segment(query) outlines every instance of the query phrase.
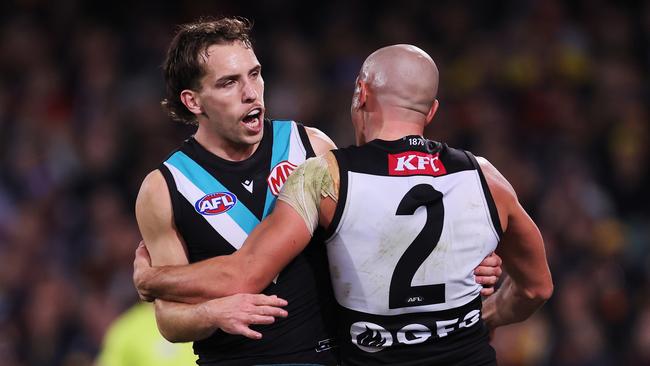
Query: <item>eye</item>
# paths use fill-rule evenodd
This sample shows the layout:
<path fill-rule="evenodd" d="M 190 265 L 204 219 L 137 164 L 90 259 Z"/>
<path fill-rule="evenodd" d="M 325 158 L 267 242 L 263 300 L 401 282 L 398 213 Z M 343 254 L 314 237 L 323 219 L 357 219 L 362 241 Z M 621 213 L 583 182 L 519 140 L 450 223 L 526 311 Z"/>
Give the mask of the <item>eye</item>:
<path fill-rule="evenodd" d="M 252 70 L 250 73 L 250 77 L 254 79 L 259 77 L 261 73 L 261 71 L 258 67 L 258 69 Z"/>
<path fill-rule="evenodd" d="M 228 79 L 230 80 L 226 80 L 220 85 L 223 87 L 228 88 L 234 86 L 236 82 L 234 81 L 236 80 Z"/>

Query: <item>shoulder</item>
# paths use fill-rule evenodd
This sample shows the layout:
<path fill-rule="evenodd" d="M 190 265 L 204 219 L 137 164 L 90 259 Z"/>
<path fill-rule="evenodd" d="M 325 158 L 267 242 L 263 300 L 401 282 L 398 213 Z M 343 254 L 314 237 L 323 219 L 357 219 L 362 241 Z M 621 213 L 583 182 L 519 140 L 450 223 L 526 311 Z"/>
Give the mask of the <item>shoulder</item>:
<path fill-rule="evenodd" d="M 293 191 L 302 193 L 305 187 L 318 187 L 316 191 L 320 192 L 323 184 L 335 183 L 338 188 L 338 165 L 336 159 L 330 150 L 324 154 L 310 158 L 300 165 L 289 177 L 283 188 L 284 192 Z"/>
<path fill-rule="evenodd" d="M 144 179 L 141 185 L 136 201 L 136 217 L 140 218 L 143 216 L 155 216 L 158 214 L 163 214 L 171 211 L 171 202 L 166 181 L 161 171 L 157 169 L 149 173 Z"/>
<path fill-rule="evenodd" d="M 505 177 L 497 170 L 497 168 L 486 159 L 480 156 L 476 156 L 477 161 L 482 171 L 491 193 L 500 211 L 505 208 L 509 213 L 511 205 L 515 204 L 518 200 L 515 190 Z"/>
<path fill-rule="evenodd" d="M 334 170 L 338 171 L 338 167 L 336 159 L 331 151 L 328 151 L 323 154 L 318 156 L 307 159 L 300 167 L 305 173 L 312 174 L 317 173 L 318 175 L 322 175 L 329 172 L 330 174 Z"/>
<path fill-rule="evenodd" d="M 160 170 L 156 169 L 156 170 L 150 172 L 144 179 L 141 185 L 138 195 L 138 200 L 149 199 L 158 194 L 162 193 L 166 193 L 168 189 L 167 184 L 163 175 Z"/>
<path fill-rule="evenodd" d="M 334 142 L 324 133 L 318 129 L 313 127 L 309 127 L 305 126 L 306 131 L 310 142 L 313 148 L 316 155 L 320 155 L 324 154 L 329 151 L 337 148 Z"/>

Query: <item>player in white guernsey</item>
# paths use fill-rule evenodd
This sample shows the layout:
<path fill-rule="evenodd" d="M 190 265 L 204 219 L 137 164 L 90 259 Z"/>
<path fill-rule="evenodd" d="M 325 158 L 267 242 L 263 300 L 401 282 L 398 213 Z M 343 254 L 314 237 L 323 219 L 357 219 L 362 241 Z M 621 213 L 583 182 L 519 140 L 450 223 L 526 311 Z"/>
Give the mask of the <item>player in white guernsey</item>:
<path fill-rule="evenodd" d="M 551 296 L 552 284 L 541 236 L 536 226 L 520 205 L 512 188 L 503 176 L 486 160 L 422 137 L 424 128 L 432 119 L 438 107 L 437 99 L 438 72 L 434 62 L 425 52 L 413 46 L 397 45 L 380 49 L 367 58 L 357 80 L 351 111 L 358 145 L 308 160 L 291 175 L 285 184 L 273 212 L 252 232 L 241 249 L 231 256 L 211 258 L 212 276 L 227 279 L 228 287 L 244 292 L 255 292 L 265 287 L 284 266 L 306 246 L 318 225 L 327 230 L 327 245 L 332 283 L 339 308 L 337 324 L 343 365 L 496 365 L 495 353 L 488 343 L 488 329 L 526 319 Z M 475 282 L 474 269 L 484 257 L 497 248 L 510 275 L 495 295 L 482 302 L 480 296 L 481 286 Z"/>

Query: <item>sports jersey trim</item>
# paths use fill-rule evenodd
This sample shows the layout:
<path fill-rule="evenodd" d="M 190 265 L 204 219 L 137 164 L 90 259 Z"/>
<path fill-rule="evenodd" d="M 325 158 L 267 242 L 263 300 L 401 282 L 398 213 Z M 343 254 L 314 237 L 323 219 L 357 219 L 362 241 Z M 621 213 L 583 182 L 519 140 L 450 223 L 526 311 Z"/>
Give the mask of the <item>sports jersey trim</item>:
<path fill-rule="evenodd" d="M 270 169 L 271 169 L 281 162 L 287 159 L 289 155 L 290 143 L 289 143 L 292 127 L 292 121 L 284 121 L 274 120 L 272 123 L 273 132 L 272 145 L 272 153 Z M 265 204 L 263 213 L 263 217 L 266 217 L 275 204 L 276 198 L 269 187 L 267 185 L 267 190 Z M 287 143 L 273 143 L 282 141 Z"/>
<path fill-rule="evenodd" d="M 501 223 L 496 205 L 482 170 L 475 157 L 472 153 L 468 151 L 464 151 L 478 172 L 483 190 L 489 210 L 491 220 L 496 234 L 500 241 L 503 235 L 503 230 L 501 226 Z"/>
<path fill-rule="evenodd" d="M 299 123 L 296 122 L 296 127 L 303 146 L 305 149 L 306 154 L 306 158 L 316 157 L 315 151 L 314 151 L 310 141 L 307 133 L 306 128 L 303 124 Z"/>
<path fill-rule="evenodd" d="M 206 195 L 215 192 L 226 192 L 230 191 L 226 187 L 192 159 L 182 152 L 178 151 L 171 156 L 164 164 L 168 167 L 174 177 L 179 180 L 184 181 L 178 189 L 188 200 L 192 204 Z M 229 211 L 215 217 L 227 215 L 232 218 L 243 231 L 248 235 L 260 221 L 255 216 L 243 203 L 238 202 Z M 203 194 L 199 198 L 195 197 L 199 192 Z M 184 191 L 186 184 L 188 189 Z M 207 220 L 209 217 L 204 216 Z"/>
<path fill-rule="evenodd" d="M 241 221 L 237 220 L 232 216 L 230 211 L 220 215 L 204 215 L 202 216 L 216 232 L 229 242 L 234 248 L 239 249 L 243 244 L 249 233 L 245 231 Z M 200 199 L 206 195 L 205 191 L 196 185 L 182 173 L 173 165 L 166 162 L 168 168 L 179 184 L 178 190 L 190 203 Z M 247 210 L 240 202 L 234 205 L 242 207 Z M 239 209 L 240 213 L 243 210 Z"/>

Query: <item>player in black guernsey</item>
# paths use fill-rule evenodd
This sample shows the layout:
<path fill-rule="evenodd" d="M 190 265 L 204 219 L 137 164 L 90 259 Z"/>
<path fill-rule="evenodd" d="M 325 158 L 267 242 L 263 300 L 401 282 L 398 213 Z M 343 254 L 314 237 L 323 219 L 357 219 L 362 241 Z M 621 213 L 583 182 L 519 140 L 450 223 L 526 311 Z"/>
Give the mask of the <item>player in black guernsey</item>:
<path fill-rule="evenodd" d="M 198 126 L 196 133 L 144 180 L 136 204 L 136 217 L 153 264 L 186 264 L 219 255 L 230 254 L 240 247 L 250 232 L 270 211 L 287 176 L 308 157 L 336 148 L 330 139 L 318 130 L 306 128 L 292 121 L 272 121 L 264 119 L 263 83 L 260 65 L 251 47 L 248 21 L 236 18 L 223 19 L 183 25 L 171 43 L 164 67 L 168 98 L 163 102 L 173 118 Z M 323 254 L 313 255 L 309 249 L 294 261 L 259 295 L 232 295 L 219 298 L 221 294 L 195 292 L 193 287 L 174 286 L 171 290 L 158 293 L 155 301 L 158 324 L 162 334 L 171 341 L 195 341 L 194 348 L 199 357 L 199 365 L 238 365 L 300 363 L 331 365 L 337 364 L 331 333 L 325 326 L 331 324 L 321 300 L 329 298 L 325 291 L 329 285 Z M 322 250 L 322 244 L 314 249 Z"/>
<path fill-rule="evenodd" d="M 278 225 L 269 229 L 270 221 L 266 220 L 251 233 L 247 240 L 252 245 L 246 245 L 231 256 L 221 256 L 188 266 L 174 267 L 170 266 L 151 268 L 141 268 L 147 264 L 136 258 L 136 270 L 142 273 L 149 272 L 142 277 L 166 277 L 170 279 L 165 285 L 161 285 L 159 280 L 157 286 L 171 288 L 176 283 L 187 283 L 198 273 L 202 273 L 202 277 L 211 279 L 211 291 L 224 296 L 236 291 L 255 292 L 261 290 L 268 284 L 272 283 L 273 278 L 288 264 L 290 268 L 293 264 L 289 262 L 304 249 L 314 231 L 315 225 L 311 225 L 310 230 L 305 229 L 305 221 L 293 211 L 291 207 L 283 203 L 279 203 L 273 214 L 269 218 L 281 218 L 281 221 L 274 221 Z M 216 204 L 204 206 L 199 202 L 194 210 L 214 209 Z M 282 219 L 287 212 L 294 215 L 290 221 Z M 476 284 L 472 278 L 473 288 L 481 291 L 480 286 Z M 289 181 L 300 182 L 303 173 L 297 180 L 290 176 Z M 336 271 L 332 273 L 333 280 L 341 274 Z M 297 240 L 289 240 L 295 235 L 303 235 Z M 190 201 L 201 196 L 199 191 Z M 254 261 L 240 260 L 255 257 Z M 328 223 L 322 222 L 322 227 L 328 227 Z M 299 185 L 294 184 L 293 193 Z M 263 252 L 265 256 L 258 256 L 259 252 Z M 272 230 L 272 235 L 268 235 L 268 230 Z M 336 320 L 337 325 L 344 324 Z M 138 256 L 142 257 L 142 250 Z M 278 280 L 283 279 L 281 274 Z M 474 319 L 476 314 L 470 318 Z M 373 220 L 370 214 L 369 219 Z"/>
<path fill-rule="evenodd" d="M 190 263 L 217 256 L 230 254 L 240 247 L 253 227 L 266 216 L 273 205 L 281 185 L 292 170 L 314 154 L 304 126 L 291 121 L 268 121 L 264 123 L 264 136 L 258 148 L 248 159 L 236 163 L 222 159 L 206 150 L 193 138 L 189 139 L 163 163 L 160 168 L 170 192 L 176 230 L 184 238 Z M 333 323 L 326 318 L 329 308 L 320 303 L 330 298 L 319 289 L 327 290 L 329 283 L 322 253 L 316 252 L 324 247 L 319 243 L 295 258 L 263 293 L 269 295 L 275 295 L 288 301 L 285 310 L 291 315 L 263 328 L 264 338 L 255 341 L 218 331 L 206 339 L 194 342 L 194 350 L 200 357 L 200 364 L 239 365 L 244 363 L 303 362 L 330 364 L 335 362 L 329 347 L 333 345 L 333 334 L 324 325 Z M 174 296 L 175 290 L 171 289 L 165 296 Z M 178 296 L 184 290 L 178 289 Z"/>

